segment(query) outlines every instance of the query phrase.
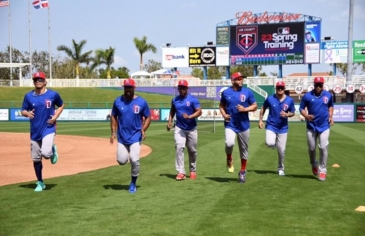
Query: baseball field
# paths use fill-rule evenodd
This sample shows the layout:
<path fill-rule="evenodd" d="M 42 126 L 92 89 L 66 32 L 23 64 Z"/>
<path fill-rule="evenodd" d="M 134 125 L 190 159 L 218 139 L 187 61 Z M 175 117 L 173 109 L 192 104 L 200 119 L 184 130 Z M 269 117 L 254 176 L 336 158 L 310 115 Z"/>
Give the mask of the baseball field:
<path fill-rule="evenodd" d="M 198 158 L 197 165 L 197 180 L 175 181 L 176 172 L 174 166 L 175 155 L 173 133 L 166 131 L 166 122 L 152 122 L 143 144 L 151 148 L 152 152 L 141 160 L 141 171 L 137 184 L 137 194 L 128 194 L 128 187 L 130 180 L 130 165 L 120 166 L 116 163 L 100 169 L 64 176 L 49 178 L 44 176 L 47 189 L 39 193 L 34 192 L 35 180 L 0 186 L 0 235 L 178 235 L 332 235 L 363 235 L 365 231 L 365 212 L 354 211 L 360 206 L 365 206 L 365 124 L 337 123 L 331 128 L 327 180 L 323 182 L 318 181 L 312 174 L 307 151 L 305 132 L 305 123 L 290 123 L 286 154 L 285 167 L 286 176 L 276 175 L 277 159 L 277 151 L 265 147 L 265 131 L 257 129 L 257 123 L 251 122 L 247 183 L 237 184 L 237 174 L 239 163 L 237 145 L 234 150 L 233 157 L 236 164 L 236 173 L 227 173 L 225 164 L 223 123 L 216 123 L 216 133 L 210 132 L 213 126 L 212 122 L 199 122 Z M 56 140 L 63 135 L 90 137 L 100 139 L 99 150 L 110 148 L 108 139 L 110 134 L 109 122 L 59 122 Z M 122 92 L 103 89 L 64 89 L 57 89 L 65 101 L 110 103 Z M 0 88 L 0 101 L 21 102 L 24 94 L 30 88 Z M 0 133 L 29 133 L 29 122 L 0 122 Z M 147 101 L 168 103 L 172 97 L 150 94 L 141 94 Z M 12 167 L 2 164 L 10 156 L 0 156 L 0 173 Z M 50 169 L 65 168 L 62 164 L 62 154 L 58 164 L 44 167 Z M 106 162 L 115 161 L 115 155 L 104 156 Z M 22 162 L 28 162 L 27 171 L 33 168 L 30 157 Z M 74 159 L 80 158 L 82 153 L 71 153 Z M 29 142 L 23 142 L 24 147 L 29 147 Z M 338 164 L 340 168 L 333 168 L 332 164 Z M 2 150 L 8 143 L 1 143 Z M 21 173 L 13 172 L 14 177 Z"/>

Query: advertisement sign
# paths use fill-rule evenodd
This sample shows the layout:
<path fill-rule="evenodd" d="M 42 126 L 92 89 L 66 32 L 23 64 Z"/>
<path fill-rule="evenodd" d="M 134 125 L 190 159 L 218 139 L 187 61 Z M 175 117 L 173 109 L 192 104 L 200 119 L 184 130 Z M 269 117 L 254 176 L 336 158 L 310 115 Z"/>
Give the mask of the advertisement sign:
<path fill-rule="evenodd" d="M 348 49 L 348 41 L 330 41 L 328 42 L 321 42 L 321 53 L 322 57 L 321 62 L 324 63 L 347 63 Z"/>
<path fill-rule="evenodd" d="M 289 64 L 304 64 L 304 26 L 305 22 L 296 22 L 294 23 L 266 24 L 260 25 L 243 25 L 231 26 L 230 31 L 230 45 L 231 65 L 266 65 Z"/>
<path fill-rule="evenodd" d="M 216 66 L 229 66 L 229 47 L 216 47 Z"/>
<path fill-rule="evenodd" d="M 190 47 L 189 50 L 189 67 L 193 67 L 197 66 L 201 67 L 202 66 L 215 66 L 216 64 L 216 47 Z"/>
<path fill-rule="evenodd" d="M 13 108 L 9 110 L 10 114 L 9 119 L 11 121 L 29 121 L 29 118 L 22 116 L 21 113 L 22 109 L 21 108 L 15 109 L 17 108 Z"/>
<path fill-rule="evenodd" d="M 160 110 L 158 109 L 151 109 L 150 107 L 151 120 L 154 121 L 159 121 L 160 119 Z"/>
<path fill-rule="evenodd" d="M 166 68 L 183 67 L 189 67 L 189 51 L 188 47 L 182 47 L 178 48 L 162 48 L 162 67 Z"/>
<path fill-rule="evenodd" d="M 354 63 L 359 62 L 365 62 L 365 40 L 356 40 L 354 41 L 353 42 L 353 61 Z"/>
<path fill-rule="evenodd" d="M 9 119 L 9 110 L 7 109 L 0 109 L 0 121 L 8 121 Z"/>
<path fill-rule="evenodd" d="M 202 115 L 199 117 L 198 118 L 199 121 L 215 121 L 213 120 L 223 121 L 223 118 L 220 112 L 219 108 L 213 109 L 213 108 L 211 109 L 202 109 Z"/>
<path fill-rule="evenodd" d="M 58 119 L 60 121 L 101 121 L 110 120 L 110 117 L 111 109 L 64 109 Z"/>
<path fill-rule="evenodd" d="M 356 121 L 359 122 L 365 122 L 365 105 L 356 105 Z"/>
<path fill-rule="evenodd" d="M 229 26 L 224 26 L 220 27 L 217 27 L 216 30 L 216 45 L 219 46 L 228 46 L 229 44 Z"/>
<path fill-rule="evenodd" d="M 161 109 L 160 111 L 161 117 L 160 115 L 161 121 L 168 121 L 170 110 L 171 109 Z"/>
<path fill-rule="evenodd" d="M 307 43 L 305 46 L 305 63 L 308 64 L 313 64 L 320 63 L 320 44 L 318 43 Z"/>
<path fill-rule="evenodd" d="M 308 43 L 320 42 L 321 40 L 321 21 L 316 21 L 312 22 L 306 22 L 305 25 L 305 42 Z"/>
<path fill-rule="evenodd" d="M 334 122 L 353 122 L 354 120 L 354 106 L 352 105 L 336 105 L 335 103 L 333 113 L 333 118 Z"/>

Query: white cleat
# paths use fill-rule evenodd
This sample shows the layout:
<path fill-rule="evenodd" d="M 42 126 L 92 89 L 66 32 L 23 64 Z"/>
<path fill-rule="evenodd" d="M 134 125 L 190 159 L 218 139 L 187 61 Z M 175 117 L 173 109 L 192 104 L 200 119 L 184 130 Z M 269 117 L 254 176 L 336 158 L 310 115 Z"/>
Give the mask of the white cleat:
<path fill-rule="evenodd" d="M 279 170 L 278 173 L 279 176 L 285 176 L 284 170 Z"/>

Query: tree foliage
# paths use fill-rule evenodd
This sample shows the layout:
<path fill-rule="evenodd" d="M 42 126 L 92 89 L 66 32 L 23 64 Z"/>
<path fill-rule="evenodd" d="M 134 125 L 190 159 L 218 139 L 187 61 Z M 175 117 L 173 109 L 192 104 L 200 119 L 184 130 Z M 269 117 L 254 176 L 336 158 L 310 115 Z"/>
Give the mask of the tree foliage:
<path fill-rule="evenodd" d="M 144 54 L 149 51 L 152 51 L 153 53 L 157 53 L 157 51 L 156 47 L 152 44 L 147 43 L 147 37 L 145 36 L 143 36 L 142 39 L 139 39 L 136 37 L 133 38 L 133 43 L 134 41 L 135 46 L 138 51 L 140 55 L 140 70 L 144 69 L 143 68 L 143 54 Z"/>
<path fill-rule="evenodd" d="M 148 72 L 150 73 L 154 71 L 156 71 L 162 69 L 162 64 L 159 62 L 155 61 L 151 59 L 150 59 L 146 65 L 145 63 L 143 70 Z"/>
<path fill-rule="evenodd" d="M 110 48 L 105 50 L 99 49 L 98 48 L 95 52 L 95 56 L 94 61 L 91 67 L 91 71 L 92 70 L 98 66 L 103 64 L 106 65 L 107 77 L 109 80 L 111 77 L 111 66 L 114 62 L 114 60 L 115 48 L 109 47 Z"/>

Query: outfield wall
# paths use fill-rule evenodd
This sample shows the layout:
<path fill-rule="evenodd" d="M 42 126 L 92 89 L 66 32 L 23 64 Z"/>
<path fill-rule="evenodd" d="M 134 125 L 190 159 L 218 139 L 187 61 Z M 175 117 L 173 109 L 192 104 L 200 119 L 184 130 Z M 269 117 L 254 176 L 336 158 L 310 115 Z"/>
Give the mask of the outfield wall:
<path fill-rule="evenodd" d="M 111 109 L 102 109 L 92 108 L 80 109 L 76 108 L 68 109 L 66 107 L 58 119 L 59 122 L 68 121 L 109 121 Z M 333 116 L 335 122 L 365 122 L 365 104 L 335 104 Z M 29 121 L 29 118 L 23 117 L 21 114 L 21 108 L 9 108 L 7 109 L 0 109 L 0 121 L 22 122 Z M 197 119 L 200 121 L 223 121 L 223 119 L 218 108 L 202 108 L 202 116 Z M 152 121 L 168 122 L 167 121 L 170 109 L 162 108 L 150 108 Z M 295 105 L 296 112 L 294 117 L 289 118 L 289 121 L 293 122 L 298 121 L 304 121 L 304 119 L 299 112 L 299 104 Z M 248 113 L 251 121 L 259 121 L 260 108 L 257 111 Z M 268 110 L 263 119 L 266 120 L 268 114 Z"/>

